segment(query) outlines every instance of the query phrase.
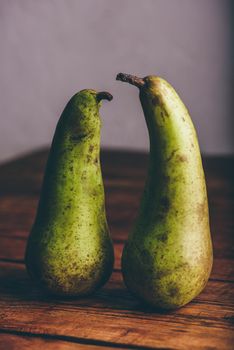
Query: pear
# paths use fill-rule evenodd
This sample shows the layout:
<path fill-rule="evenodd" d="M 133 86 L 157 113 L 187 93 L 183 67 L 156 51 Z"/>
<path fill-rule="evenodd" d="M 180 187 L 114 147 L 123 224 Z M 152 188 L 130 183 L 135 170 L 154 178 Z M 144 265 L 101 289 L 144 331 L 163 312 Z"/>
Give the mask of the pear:
<path fill-rule="evenodd" d="M 113 247 L 108 228 L 105 211 L 105 203 L 103 183 L 100 162 L 100 132 L 101 124 L 99 111 L 102 99 L 112 100 L 112 96 L 106 92 L 97 92 L 93 90 L 83 90 L 73 96 L 66 106 L 57 125 L 48 159 L 37 214 L 28 241 L 26 252 L 26 265 L 29 273 L 32 277 L 44 290 L 55 295 L 66 296 L 84 296 L 92 293 L 102 286 L 108 279 L 112 271 L 113 265 Z"/>
<path fill-rule="evenodd" d="M 120 73 L 116 79 L 138 86 L 140 93 L 140 99 L 143 109 L 148 129 L 150 142 L 150 152 L 148 173 L 144 191 L 141 201 L 138 217 L 125 245 L 122 257 L 122 270 L 125 284 L 133 294 L 146 303 L 156 308 L 165 309 L 176 309 L 188 303 L 200 293 L 206 285 L 211 271 L 213 258 L 209 222 L 208 204 L 206 186 L 197 136 L 188 111 L 178 95 L 171 85 L 162 78 L 155 76 L 148 76 L 143 79 Z"/>

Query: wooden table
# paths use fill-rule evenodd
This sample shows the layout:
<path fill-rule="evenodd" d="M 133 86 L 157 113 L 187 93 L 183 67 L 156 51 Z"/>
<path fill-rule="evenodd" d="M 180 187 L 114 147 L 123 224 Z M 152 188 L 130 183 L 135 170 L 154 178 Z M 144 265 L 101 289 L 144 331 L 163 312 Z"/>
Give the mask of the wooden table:
<path fill-rule="evenodd" d="M 147 155 L 122 152 L 103 152 L 102 159 L 106 193 L 107 212 L 111 231 L 115 246 L 115 267 L 110 281 L 95 296 L 78 300 L 63 300 L 45 296 L 33 285 L 26 272 L 23 260 L 26 240 L 35 215 L 47 151 L 40 151 L 0 166 L 0 337 L 0 350 L 17 349 L 65 349 L 111 349 L 115 348 L 150 349 L 234 349 L 234 339 L 232 326 L 234 318 L 233 297 L 234 270 L 233 261 L 233 242 L 234 190 L 232 182 L 233 173 L 231 168 L 233 158 L 210 158 L 204 160 L 209 196 L 212 232 L 215 258 L 212 275 L 204 292 L 188 305 L 176 311 L 165 313 L 154 312 L 138 303 L 129 293 L 123 284 L 120 267 L 120 258 L 124 242 L 131 227 L 137 211 L 146 173 Z"/>

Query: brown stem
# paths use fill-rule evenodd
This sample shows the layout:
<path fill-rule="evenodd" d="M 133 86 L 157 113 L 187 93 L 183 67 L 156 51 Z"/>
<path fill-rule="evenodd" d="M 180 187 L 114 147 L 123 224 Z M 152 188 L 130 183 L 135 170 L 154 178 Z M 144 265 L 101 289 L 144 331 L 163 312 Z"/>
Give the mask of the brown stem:
<path fill-rule="evenodd" d="M 104 91 L 97 93 L 97 94 L 96 98 L 98 102 L 99 102 L 104 99 L 105 100 L 111 101 L 113 98 L 113 96 L 109 93 L 105 91 Z"/>
<path fill-rule="evenodd" d="M 118 75 L 117 73 L 116 80 L 118 80 L 124 82 L 126 82 L 133 85 L 138 87 L 139 88 L 143 87 L 145 84 L 145 83 L 144 79 L 128 74 L 123 73 L 119 73 Z"/>

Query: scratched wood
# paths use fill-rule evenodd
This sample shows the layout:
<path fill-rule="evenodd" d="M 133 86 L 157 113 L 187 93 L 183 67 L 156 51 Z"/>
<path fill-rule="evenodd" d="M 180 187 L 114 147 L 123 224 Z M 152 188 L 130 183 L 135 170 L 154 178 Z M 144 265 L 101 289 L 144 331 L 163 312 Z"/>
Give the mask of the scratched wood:
<path fill-rule="evenodd" d="M 47 153 L 47 151 L 39 151 L 27 156 L 23 157 L 0 166 L 0 349 L 71 349 L 134 348 L 175 349 L 207 349 L 232 349 L 234 341 L 233 331 L 234 307 L 234 282 L 233 245 L 234 213 L 233 158 L 205 158 L 204 162 L 209 198 L 212 235 L 214 248 L 214 265 L 211 277 L 204 291 L 188 305 L 176 311 L 164 313 L 145 307 L 130 295 L 123 283 L 121 272 L 121 256 L 124 243 L 136 217 L 147 169 L 147 156 L 139 153 L 106 151 L 102 155 L 102 159 L 108 220 L 115 249 L 115 267 L 109 282 L 92 297 L 79 299 L 60 299 L 45 295 L 29 279 L 24 266 L 24 252 L 27 239 L 36 211 Z"/>

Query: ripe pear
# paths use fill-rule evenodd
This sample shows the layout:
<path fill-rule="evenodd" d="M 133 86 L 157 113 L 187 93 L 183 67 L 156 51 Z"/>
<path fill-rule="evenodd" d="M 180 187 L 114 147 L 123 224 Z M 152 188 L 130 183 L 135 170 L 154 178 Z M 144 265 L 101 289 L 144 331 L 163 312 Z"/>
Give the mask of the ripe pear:
<path fill-rule="evenodd" d="M 104 189 L 100 164 L 100 133 L 101 125 L 99 110 L 103 99 L 111 100 L 112 96 L 106 92 L 97 92 L 93 90 L 82 90 L 71 98 L 64 110 L 57 125 L 47 164 L 37 214 L 28 241 L 26 252 L 26 265 L 29 273 L 38 284 L 50 294 L 65 296 L 82 296 L 90 294 L 95 291 L 107 281 L 112 271 L 114 258 L 112 242 L 110 238 L 105 211 Z"/>
<path fill-rule="evenodd" d="M 140 99 L 143 109 L 148 129 L 150 142 L 150 152 L 148 174 L 138 216 L 123 251 L 122 260 L 122 270 L 125 284 L 134 295 L 154 307 L 164 309 L 175 309 L 187 304 L 201 292 L 207 283 L 211 271 L 213 257 L 212 253 L 206 185 L 197 136 L 188 111 L 178 95 L 171 85 L 162 78 L 155 76 L 148 76 L 143 79 L 121 73 L 117 77 L 117 79 L 137 86 L 140 91 Z"/>

